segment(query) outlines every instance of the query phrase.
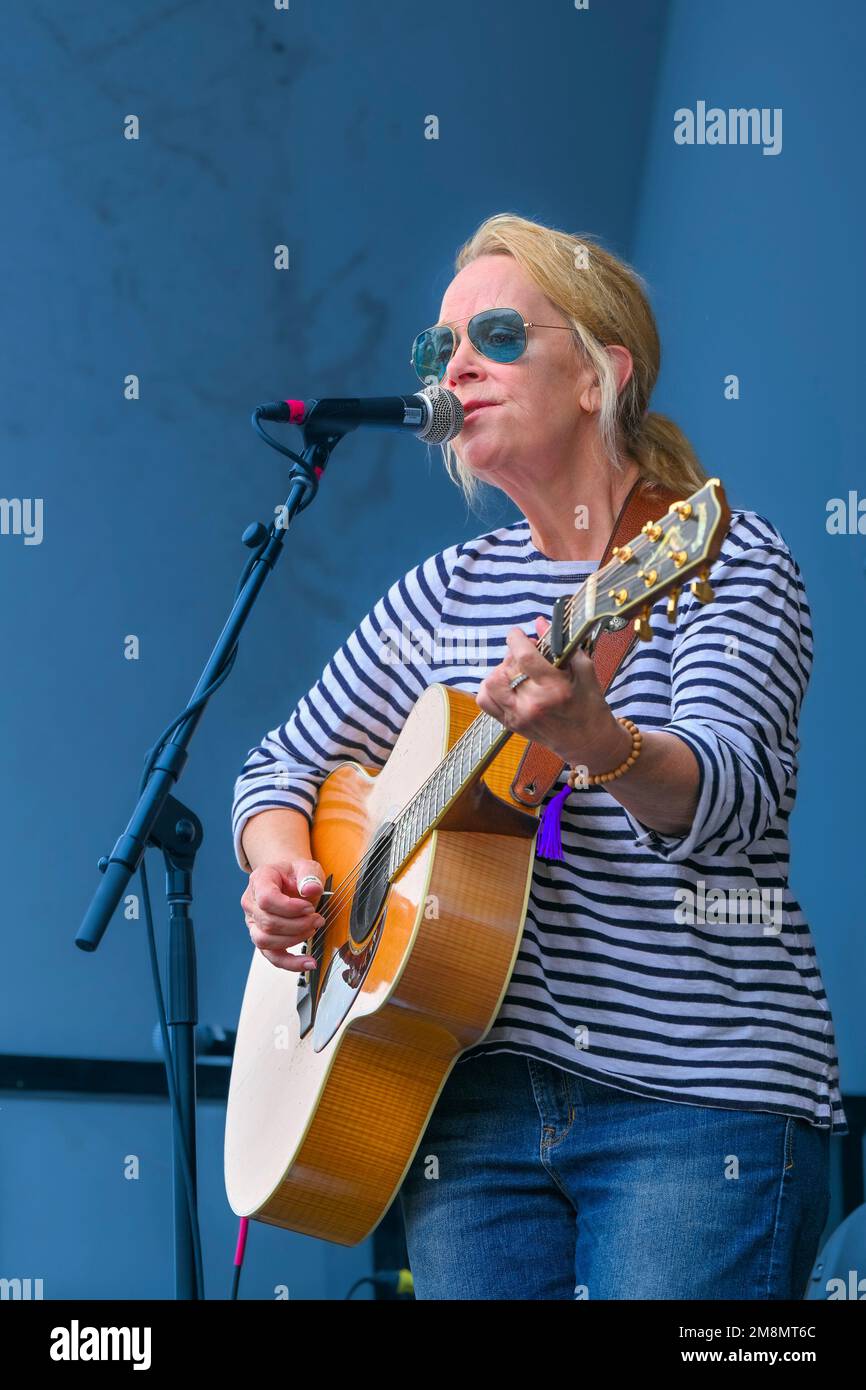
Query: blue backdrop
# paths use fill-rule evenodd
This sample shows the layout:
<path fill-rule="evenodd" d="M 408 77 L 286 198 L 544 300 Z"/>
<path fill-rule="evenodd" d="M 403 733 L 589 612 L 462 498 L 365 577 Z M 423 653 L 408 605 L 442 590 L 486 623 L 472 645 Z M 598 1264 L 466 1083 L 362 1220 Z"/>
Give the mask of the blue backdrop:
<path fill-rule="evenodd" d="M 818 10 L 807 0 L 609 0 L 578 9 L 571 0 L 443 0 L 429 12 L 392 0 L 205 2 L 130 7 L 72 1 L 5 13 L 6 64 L 0 99 L 4 181 L 3 486 L 6 501 L 42 502 L 41 536 L 10 523 L 0 537 L 5 782 L 1 841 L 6 932 L 0 1052 L 152 1060 L 153 1006 L 142 922 L 117 918 L 95 956 L 77 952 L 72 940 L 106 854 L 131 813 L 144 751 L 189 695 L 227 610 L 245 553 L 239 535 L 284 499 L 285 467 L 249 430 L 250 407 L 273 396 L 400 393 L 415 389 L 406 358 L 413 334 L 436 317 L 457 248 L 486 215 L 507 210 L 601 238 L 648 277 L 663 339 L 664 368 L 653 404 L 678 420 L 737 505 L 753 506 L 778 524 L 803 568 L 817 626 L 817 667 L 806 709 L 793 881 L 812 922 L 836 1024 L 846 1093 L 866 1090 L 859 729 L 865 536 L 828 533 L 828 500 L 866 492 L 857 424 L 862 304 L 859 71 L 866 17 L 854 0 Z M 250 954 L 228 824 L 233 782 L 247 749 L 286 715 L 348 631 L 391 581 L 426 554 L 515 515 L 507 502 L 473 517 L 431 453 L 400 437 L 359 433 L 336 452 L 315 507 L 300 519 L 248 627 L 235 670 L 201 724 L 179 792 L 206 825 L 195 881 L 201 1020 L 235 1024 Z M 170 1296 L 168 1115 L 163 1104 L 3 1097 L 0 1276 L 43 1278 L 45 1297 Z M 243 1288 L 248 1297 L 338 1297 L 369 1264 L 369 1245 L 350 1252 L 254 1224 Z M 201 1209 L 209 1293 L 225 1294 L 235 1225 L 222 1189 L 222 1107 L 205 1102 L 200 1114 Z M 676 112 L 699 105 L 782 110 L 782 149 L 676 143 Z M 150 875 L 162 935 L 161 860 Z M 141 1160 L 136 1181 L 123 1176 L 129 1154 Z M 276 246 L 288 247 L 289 269 L 275 269 Z M 728 376 L 739 378 L 739 399 L 725 399 Z M 424 138 L 429 116 L 439 118 L 439 139 Z M 138 377 L 139 399 L 125 399 L 128 376 Z"/>

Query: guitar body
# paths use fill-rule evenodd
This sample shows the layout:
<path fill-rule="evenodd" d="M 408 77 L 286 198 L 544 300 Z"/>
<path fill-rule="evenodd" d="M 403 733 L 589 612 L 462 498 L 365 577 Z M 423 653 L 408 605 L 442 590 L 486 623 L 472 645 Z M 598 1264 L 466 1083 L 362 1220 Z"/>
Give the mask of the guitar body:
<path fill-rule="evenodd" d="M 312 831 L 312 853 L 329 878 L 335 895 L 317 946 L 320 967 L 306 976 L 276 968 L 255 951 L 245 991 L 231 1074 L 225 1140 L 225 1177 L 229 1202 L 237 1214 L 345 1245 L 356 1244 L 374 1229 L 395 1197 L 445 1081 L 460 1053 L 483 1038 L 497 1015 L 520 945 L 533 866 L 538 813 L 519 806 L 509 791 L 527 740 L 512 736 L 470 792 L 464 792 L 389 885 L 375 875 L 377 838 L 440 764 L 446 752 L 480 713 L 474 695 L 435 683 L 417 701 L 381 771 L 343 762 L 321 784 Z"/>

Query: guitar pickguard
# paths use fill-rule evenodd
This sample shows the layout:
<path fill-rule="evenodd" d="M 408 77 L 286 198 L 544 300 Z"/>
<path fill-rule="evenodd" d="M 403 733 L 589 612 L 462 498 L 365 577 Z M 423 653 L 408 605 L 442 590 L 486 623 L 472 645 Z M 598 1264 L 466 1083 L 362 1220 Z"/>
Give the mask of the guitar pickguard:
<path fill-rule="evenodd" d="M 389 885 L 388 868 L 393 825 L 388 819 L 379 827 L 359 867 L 356 885 L 349 910 L 349 937 L 333 955 L 322 978 L 310 971 L 299 983 L 297 1005 L 300 1021 L 300 1036 L 304 1037 L 312 1030 L 314 1051 L 320 1051 L 330 1040 L 345 1017 L 368 971 L 384 926 Z M 318 933 L 319 947 L 313 950 L 321 968 L 327 936 Z M 332 897 L 333 875 L 328 875 L 323 896 Z"/>
<path fill-rule="evenodd" d="M 347 941 L 334 953 L 318 991 L 313 1028 L 313 1051 L 321 1051 L 333 1037 L 352 1005 L 361 987 L 369 969 L 384 927 L 387 911 L 387 904 L 361 952 L 353 951 Z"/>

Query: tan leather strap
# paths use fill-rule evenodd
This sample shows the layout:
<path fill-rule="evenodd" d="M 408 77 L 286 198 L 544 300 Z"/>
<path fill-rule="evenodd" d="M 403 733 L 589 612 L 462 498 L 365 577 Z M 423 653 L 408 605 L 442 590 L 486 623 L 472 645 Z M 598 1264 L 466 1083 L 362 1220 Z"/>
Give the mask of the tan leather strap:
<path fill-rule="evenodd" d="M 615 546 L 622 546 L 638 535 L 645 523 L 658 519 L 679 497 L 673 491 L 639 478 L 626 498 L 615 523 L 599 565 L 599 570 L 607 563 Z M 560 757 L 540 743 L 530 742 L 524 752 L 511 788 L 512 795 L 521 803 L 533 807 L 539 805 L 558 778 L 565 763 Z M 591 656 L 601 690 L 606 690 L 636 636 L 633 622 L 629 621 L 619 630 L 602 632 Z"/>

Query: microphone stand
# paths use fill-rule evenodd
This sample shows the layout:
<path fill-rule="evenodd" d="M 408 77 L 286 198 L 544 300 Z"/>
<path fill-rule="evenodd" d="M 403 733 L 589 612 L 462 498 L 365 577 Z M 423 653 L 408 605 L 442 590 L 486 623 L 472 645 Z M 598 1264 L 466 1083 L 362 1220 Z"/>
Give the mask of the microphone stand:
<path fill-rule="evenodd" d="M 305 447 L 299 457 L 266 434 L 259 423 L 262 407 L 253 413 L 253 425 L 267 442 L 294 461 L 287 500 L 268 530 L 261 521 L 253 523 L 243 532 L 243 544 L 256 552 L 244 568 L 230 613 L 183 713 L 166 729 L 147 757 L 139 798 L 126 828 L 110 854 L 97 862 L 103 878 L 94 894 L 74 941 L 82 951 L 95 952 L 134 874 L 141 864 L 143 894 L 149 926 L 150 906 L 143 861 L 148 845 L 161 849 L 165 863 L 165 892 L 169 910 L 167 961 L 168 996 L 167 1031 L 163 1029 L 163 1049 L 172 1114 L 174 1266 L 176 1300 L 204 1298 L 197 1204 L 195 1124 L 196 1109 L 195 1028 L 197 1021 L 197 986 L 195 944 L 190 909 L 195 856 L 203 840 L 202 824 L 194 812 L 171 794 L 188 759 L 187 749 L 209 698 L 227 677 L 235 659 L 239 637 L 263 585 L 280 556 L 289 522 L 313 501 L 333 447 L 356 425 L 350 422 L 327 428 L 312 419 L 302 426 Z M 162 1003 L 157 963 L 153 961 L 161 1023 Z"/>

